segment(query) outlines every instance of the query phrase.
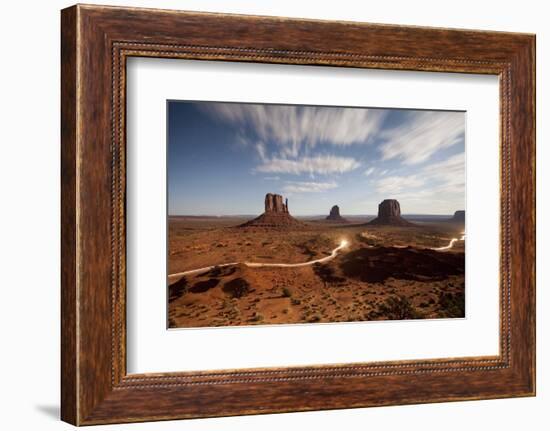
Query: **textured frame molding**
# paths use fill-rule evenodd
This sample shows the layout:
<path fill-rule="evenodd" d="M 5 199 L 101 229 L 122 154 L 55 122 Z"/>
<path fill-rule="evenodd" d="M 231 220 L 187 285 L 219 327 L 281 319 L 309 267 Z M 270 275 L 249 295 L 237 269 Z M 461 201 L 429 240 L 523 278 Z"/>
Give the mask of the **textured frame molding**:
<path fill-rule="evenodd" d="M 76 425 L 276 412 L 535 395 L 535 211 L 534 72 L 535 40 L 533 35 L 376 25 L 79 5 L 62 10 L 62 419 Z M 213 60 L 492 74 L 500 76 L 501 134 L 501 173 L 500 354 L 493 357 L 475 357 L 321 366 L 126 375 L 125 270 L 125 245 L 126 59 L 131 56 Z M 262 393 L 262 397 L 250 397 L 252 392 Z"/>

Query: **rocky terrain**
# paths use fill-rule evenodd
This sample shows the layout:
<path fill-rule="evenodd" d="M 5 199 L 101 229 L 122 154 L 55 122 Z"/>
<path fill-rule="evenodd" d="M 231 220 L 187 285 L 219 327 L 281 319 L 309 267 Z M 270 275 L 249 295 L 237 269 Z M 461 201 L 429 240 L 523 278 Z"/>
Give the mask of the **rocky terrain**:
<path fill-rule="evenodd" d="M 289 214 L 288 202 L 278 195 L 268 194 L 265 200 L 265 212 L 254 220 L 236 217 L 169 217 L 168 298 L 168 324 L 170 328 L 354 321 L 464 317 L 465 270 L 465 240 L 455 240 L 450 248 L 438 251 L 463 234 L 464 224 L 445 221 L 413 224 L 401 219 L 399 202 L 390 200 L 380 203 L 377 223 L 369 224 L 354 218 L 354 223 L 335 223 L 328 220 L 309 222 L 297 220 Z M 253 267 L 245 263 L 280 263 L 291 264 L 315 261 L 330 256 L 334 248 L 344 243 L 345 247 L 331 261 L 296 267 Z M 200 272 L 185 273 L 198 268 L 208 268 Z"/>

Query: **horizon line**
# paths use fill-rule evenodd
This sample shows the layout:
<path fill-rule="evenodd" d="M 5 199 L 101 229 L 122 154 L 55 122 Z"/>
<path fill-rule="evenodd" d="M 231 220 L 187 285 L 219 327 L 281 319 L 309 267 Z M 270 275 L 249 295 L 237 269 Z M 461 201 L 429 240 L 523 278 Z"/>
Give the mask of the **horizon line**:
<path fill-rule="evenodd" d="M 224 214 L 203 214 L 199 213 L 191 214 L 168 214 L 169 217 L 219 217 L 217 218 L 226 217 L 240 217 L 257 216 L 263 214 L 263 212 L 259 214 L 258 213 Z M 454 212 L 452 213 L 402 213 L 401 216 L 453 216 Z M 321 217 L 329 215 L 325 213 L 314 213 L 312 214 L 291 214 L 292 216 L 301 217 Z M 346 215 L 349 216 L 377 216 L 377 214 L 359 213 L 341 213 L 342 216 Z M 455 210 L 458 211 L 464 211 L 462 210 Z"/>

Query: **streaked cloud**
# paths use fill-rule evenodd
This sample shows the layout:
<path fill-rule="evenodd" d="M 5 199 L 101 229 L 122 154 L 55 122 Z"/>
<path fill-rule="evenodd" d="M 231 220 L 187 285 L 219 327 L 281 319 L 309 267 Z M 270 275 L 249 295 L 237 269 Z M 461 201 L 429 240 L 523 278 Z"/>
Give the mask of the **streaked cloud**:
<path fill-rule="evenodd" d="M 422 171 L 423 176 L 437 182 L 448 185 L 459 186 L 464 186 L 466 178 L 465 165 L 465 154 L 462 152 L 455 155 L 451 156 L 445 160 L 439 162 L 435 162 L 425 167 Z"/>
<path fill-rule="evenodd" d="M 257 142 L 255 145 L 256 150 L 261 160 L 266 160 L 267 158 L 267 152 L 266 145 L 262 142 Z"/>
<path fill-rule="evenodd" d="M 329 109 L 324 107 L 247 104 L 217 103 L 215 104 L 205 104 L 202 108 L 218 119 L 244 129 L 251 129 L 259 140 L 275 142 L 283 156 L 297 157 L 304 148 L 313 148 L 319 144 L 324 143 L 337 146 L 346 146 L 354 144 L 367 144 L 379 131 L 388 111 L 376 109 L 354 108 L 342 108 L 336 107 Z"/>
<path fill-rule="evenodd" d="M 413 175 L 391 176 L 379 179 L 376 183 L 375 187 L 377 192 L 397 199 L 401 198 L 414 199 L 440 199 L 446 195 L 461 194 L 463 197 L 465 189 L 465 166 L 464 153 L 459 153 L 441 161 L 432 163 L 426 166 Z"/>
<path fill-rule="evenodd" d="M 463 141 L 465 130 L 465 123 L 464 112 L 444 112 L 410 111 L 407 116 L 407 120 L 399 126 L 381 132 L 380 136 L 384 141 L 380 148 L 383 160 L 398 158 L 405 164 L 416 164 L 428 160 L 433 154 L 442 149 L 450 147 Z"/>
<path fill-rule="evenodd" d="M 298 181 L 294 182 L 289 182 L 283 187 L 283 191 L 285 194 L 304 193 L 316 193 L 323 192 L 337 188 L 339 186 L 334 182 L 305 182 Z"/>
<path fill-rule="evenodd" d="M 405 190 L 410 190 L 424 185 L 425 181 L 417 175 L 410 175 L 406 176 L 392 176 L 383 178 L 378 181 L 376 185 L 376 189 L 378 193 L 385 194 L 390 194 L 392 195 L 400 193 Z"/>
<path fill-rule="evenodd" d="M 374 167 L 371 167 L 367 169 L 364 173 L 365 176 L 369 176 L 374 173 L 375 169 Z"/>
<path fill-rule="evenodd" d="M 341 174 L 356 169 L 361 165 L 358 161 L 350 157 L 342 157 L 331 155 L 320 155 L 313 157 L 304 157 L 295 159 L 279 158 L 265 159 L 262 164 L 256 167 L 254 171 L 265 173 L 291 174 L 297 175 L 306 174 L 312 175 L 319 174 Z"/>

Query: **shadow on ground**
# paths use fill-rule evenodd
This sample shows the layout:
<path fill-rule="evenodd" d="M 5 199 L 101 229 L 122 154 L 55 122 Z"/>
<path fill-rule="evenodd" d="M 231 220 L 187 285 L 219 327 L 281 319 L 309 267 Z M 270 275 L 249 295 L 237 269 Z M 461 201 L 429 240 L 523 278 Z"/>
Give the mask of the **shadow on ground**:
<path fill-rule="evenodd" d="M 60 418 L 60 407 L 57 405 L 38 405 L 34 408 L 45 416 L 47 416 L 52 419 L 59 420 Z"/>
<path fill-rule="evenodd" d="M 423 249 L 388 247 L 381 247 L 377 248 L 364 248 L 352 251 L 343 257 L 340 267 L 344 275 L 371 283 L 381 283 L 390 278 L 421 281 L 437 281 L 446 279 L 449 275 L 459 275 L 464 273 L 464 253 L 439 252 L 428 249 Z"/>

